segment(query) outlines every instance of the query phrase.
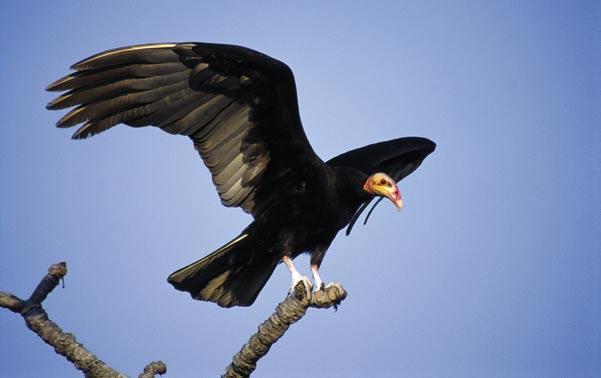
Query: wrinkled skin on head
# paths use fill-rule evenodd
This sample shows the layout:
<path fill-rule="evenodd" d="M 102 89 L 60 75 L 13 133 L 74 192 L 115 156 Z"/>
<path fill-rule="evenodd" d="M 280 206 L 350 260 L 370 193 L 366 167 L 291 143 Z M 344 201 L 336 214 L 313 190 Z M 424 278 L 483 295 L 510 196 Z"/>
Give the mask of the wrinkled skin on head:
<path fill-rule="evenodd" d="M 403 204 L 399 189 L 398 188 L 395 181 L 390 177 L 387 174 L 379 172 L 369 176 L 365 183 L 363 187 L 364 190 L 372 195 L 384 197 L 388 198 L 399 210 L 402 208 Z"/>

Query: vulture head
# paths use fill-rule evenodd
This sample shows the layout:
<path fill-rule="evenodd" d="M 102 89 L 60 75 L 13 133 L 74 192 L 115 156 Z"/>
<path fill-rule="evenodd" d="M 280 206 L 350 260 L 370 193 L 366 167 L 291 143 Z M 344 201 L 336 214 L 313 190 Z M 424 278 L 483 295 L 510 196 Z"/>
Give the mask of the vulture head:
<path fill-rule="evenodd" d="M 368 193 L 372 195 L 388 198 L 399 210 L 402 208 L 403 204 L 400 192 L 395 181 L 391 177 L 384 173 L 379 172 L 368 177 L 364 184 L 363 189 Z"/>

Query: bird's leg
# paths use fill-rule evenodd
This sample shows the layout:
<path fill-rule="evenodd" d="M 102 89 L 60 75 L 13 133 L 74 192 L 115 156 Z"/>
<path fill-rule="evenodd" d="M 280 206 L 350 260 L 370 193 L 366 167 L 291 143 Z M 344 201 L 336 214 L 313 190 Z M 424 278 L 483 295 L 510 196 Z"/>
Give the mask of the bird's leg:
<path fill-rule="evenodd" d="M 305 285 L 309 291 L 311 289 L 312 285 L 308 279 L 300 274 L 294 265 L 292 259 L 288 256 L 282 256 L 282 260 L 288 269 L 291 275 L 291 285 L 289 291 L 292 293 L 296 285 L 301 281 L 305 281 Z"/>
<path fill-rule="evenodd" d="M 314 282 L 314 289 L 315 291 L 325 289 L 325 286 L 318 272 L 319 268 L 319 264 L 311 264 L 311 271 L 313 276 Z"/>
<path fill-rule="evenodd" d="M 324 290 L 325 286 L 318 272 L 319 269 L 329 245 L 335 235 L 335 233 L 328 242 L 319 245 L 311 252 L 310 266 L 314 281 L 314 291 Z"/>
<path fill-rule="evenodd" d="M 283 255 L 282 260 L 288 269 L 291 275 L 291 279 L 293 283 L 298 283 L 301 279 L 301 275 L 296 268 L 293 263 L 292 259 L 288 256 L 284 256 Z"/>

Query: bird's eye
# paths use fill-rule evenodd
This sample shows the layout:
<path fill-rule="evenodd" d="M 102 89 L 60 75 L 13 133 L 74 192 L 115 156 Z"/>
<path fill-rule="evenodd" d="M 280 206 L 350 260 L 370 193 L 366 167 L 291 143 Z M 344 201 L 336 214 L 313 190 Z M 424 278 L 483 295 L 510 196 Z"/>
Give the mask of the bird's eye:
<path fill-rule="evenodd" d="M 380 181 L 380 185 L 384 185 L 388 182 L 384 179 L 381 179 Z"/>

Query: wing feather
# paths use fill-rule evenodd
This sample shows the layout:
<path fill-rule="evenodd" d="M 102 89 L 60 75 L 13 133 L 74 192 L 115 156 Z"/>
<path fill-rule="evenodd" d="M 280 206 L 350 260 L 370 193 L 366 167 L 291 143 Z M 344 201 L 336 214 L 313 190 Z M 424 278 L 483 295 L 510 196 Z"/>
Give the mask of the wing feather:
<path fill-rule="evenodd" d="M 187 115 L 168 125 L 160 127 L 164 130 L 170 132 L 172 129 L 174 134 L 178 131 L 185 132 L 189 135 L 198 132 L 205 134 L 211 132 L 217 124 L 211 121 L 222 111 L 235 100 L 233 100 L 223 95 L 211 96 L 208 101 L 202 103 L 189 113 Z"/>
<path fill-rule="evenodd" d="M 179 55 L 172 50 L 178 44 L 172 43 L 165 43 L 163 44 L 148 44 L 131 46 L 113 49 L 97 54 L 71 65 L 71 69 L 81 71 L 95 69 L 123 64 L 133 63 L 154 63 L 179 62 Z"/>
<path fill-rule="evenodd" d="M 80 71 L 70 74 L 60 79 L 49 85 L 46 89 L 49 91 L 61 91 L 92 86 L 104 85 L 128 78 L 137 77 L 139 78 L 170 74 L 187 70 L 187 68 L 179 63 L 159 63 L 157 64 L 131 64 L 110 69 L 98 70 L 90 72 Z"/>
<path fill-rule="evenodd" d="M 169 85 L 141 92 L 136 92 L 121 94 L 113 98 L 95 100 L 89 103 L 81 105 L 68 113 L 57 122 L 57 126 L 63 128 L 70 127 L 85 121 L 104 117 L 139 104 L 145 104 L 161 100 L 168 101 L 170 95 L 186 88 L 186 81 L 180 81 Z"/>
<path fill-rule="evenodd" d="M 164 75 L 152 77 L 125 79 L 97 86 L 74 89 L 59 97 L 48 104 L 47 108 L 53 110 L 58 109 L 62 109 L 80 104 L 84 104 L 93 101 L 111 98 L 118 94 L 136 92 L 162 87 L 186 80 L 188 77 L 188 72 L 184 71 L 180 71 Z"/>
<path fill-rule="evenodd" d="M 224 193 L 232 187 L 236 182 L 241 180 L 244 174 L 247 170 L 247 167 L 237 160 L 236 165 L 236 169 L 234 173 L 227 177 L 218 177 L 218 175 L 213 175 L 213 180 L 215 184 L 219 189 L 220 193 Z"/>
<path fill-rule="evenodd" d="M 71 108 L 56 124 L 62 128 L 83 124 L 73 135 L 73 139 L 82 139 L 102 132 L 120 123 L 135 127 L 156 126 L 169 133 L 189 136 L 205 164 L 211 172 L 213 181 L 224 206 L 239 206 L 256 216 L 270 202 L 278 180 L 288 180 L 292 171 L 301 176 L 307 172 L 303 165 L 317 166 L 316 162 L 323 164 L 313 151 L 306 138 L 300 121 L 293 74 L 287 65 L 264 54 L 239 46 L 202 43 L 165 43 L 133 46 L 109 50 L 92 56 L 72 65 L 74 72 L 48 85 L 47 90 L 64 92 L 46 106 L 53 110 Z"/>

